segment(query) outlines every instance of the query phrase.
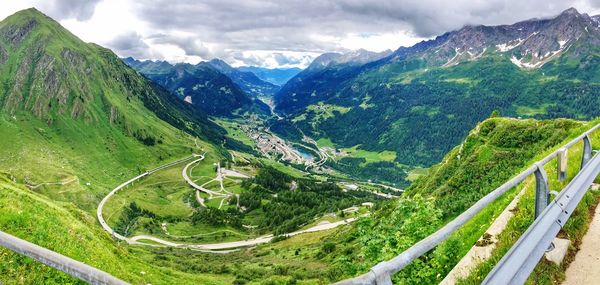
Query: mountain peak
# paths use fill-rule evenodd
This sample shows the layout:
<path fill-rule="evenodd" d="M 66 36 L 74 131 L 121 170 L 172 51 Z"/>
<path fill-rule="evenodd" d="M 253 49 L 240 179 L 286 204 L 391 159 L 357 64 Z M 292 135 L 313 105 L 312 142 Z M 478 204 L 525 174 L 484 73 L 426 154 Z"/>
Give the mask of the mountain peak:
<path fill-rule="evenodd" d="M 229 64 L 222 60 L 217 58 L 214 58 L 208 62 L 210 65 L 222 72 L 226 73 L 232 70 L 233 69 Z"/>
<path fill-rule="evenodd" d="M 9 16 L 4 20 L 3 19 L 2 24 L 17 24 L 21 22 L 28 22 L 32 20 L 42 22 L 49 22 L 58 24 L 57 22 L 37 9 L 32 7 L 27 9 L 21 10 Z"/>
<path fill-rule="evenodd" d="M 562 12 L 561 15 L 580 15 L 580 13 L 575 8 L 571 7 L 572 8 L 569 8 Z"/>

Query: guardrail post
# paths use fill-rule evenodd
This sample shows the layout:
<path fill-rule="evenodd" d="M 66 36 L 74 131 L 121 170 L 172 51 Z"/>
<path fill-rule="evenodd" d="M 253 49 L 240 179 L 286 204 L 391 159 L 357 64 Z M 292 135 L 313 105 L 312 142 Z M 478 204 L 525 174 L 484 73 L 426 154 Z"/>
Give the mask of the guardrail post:
<path fill-rule="evenodd" d="M 377 285 L 390 285 L 394 284 L 392 282 L 390 273 L 386 270 L 386 266 L 383 262 L 374 266 L 371 270 L 371 272 L 373 272 L 375 276 L 375 281 Z"/>
<path fill-rule="evenodd" d="M 562 182 L 566 179 L 567 165 L 567 149 L 563 147 L 559 151 L 557 157 L 557 172 L 558 180 Z"/>
<path fill-rule="evenodd" d="M 588 135 L 586 135 L 583 139 L 584 146 L 583 147 L 583 151 L 581 165 L 581 169 L 588 163 L 592 156 L 592 147 L 590 139 Z"/>
<path fill-rule="evenodd" d="M 537 168 L 535 172 L 534 172 L 536 180 L 536 184 L 535 207 L 535 220 L 539 216 L 549 203 L 549 198 L 550 194 L 547 175 L 542 165 L 536 163 Z"/>

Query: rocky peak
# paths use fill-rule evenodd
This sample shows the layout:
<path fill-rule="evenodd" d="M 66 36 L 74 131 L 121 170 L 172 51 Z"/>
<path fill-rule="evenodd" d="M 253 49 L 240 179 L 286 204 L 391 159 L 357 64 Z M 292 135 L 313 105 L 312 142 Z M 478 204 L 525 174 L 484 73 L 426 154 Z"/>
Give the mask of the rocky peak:
<path fill-rule="evenodd" d="M 232 67 L 224 61 L 220 59 L 216 58 L 211 60 L 208 63 L 215 68 L 220 71 L 224 73 L 227 73 L 233 71 L 233 67 Z"/>
<path fill-rule="evenodd" d="M 531 68 L 540 67 L 546 62 L 561 55 L 571 45 L 580 39 L 585 40 L 592 37 L 588 37 L 588 33 L 600 34 L 598 18 L 593 18 L 585 14 L 580 14 L 575 8 L 569 8 L 554 18 L 548 19 L 534 19 L 517 23 L 512 25 L 490 26 L 466 26 L 459 30 L 449 33 L 446 40 L 434 48 L 434 54 L 429 53 L 428 60 L 431 62 L 448 66 L 453 65 L 465 60 L 475 60 L 484 55 L 486 51 L 494 51 L 502 53 L 508 53 L 513 59 L 513 63 L 524 68 Z"/>

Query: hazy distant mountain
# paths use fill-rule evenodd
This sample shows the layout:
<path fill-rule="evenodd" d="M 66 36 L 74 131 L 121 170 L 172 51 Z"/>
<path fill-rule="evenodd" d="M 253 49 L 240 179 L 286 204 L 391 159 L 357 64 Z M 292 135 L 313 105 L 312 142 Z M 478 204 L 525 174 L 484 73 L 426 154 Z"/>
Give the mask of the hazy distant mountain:
<path fill-rule="evenodd" d="M 250 108 L 255 101 L 246 93 L 225 74 L 220 71 L 210 63 L 202 62 L 196 65 L 181 63 L 173 65 L 164 61 L 141 61 L 130 58 L 125 58 L 124 62 L 158 84 L 166 88 L 182 100 L 211 115 L 224 116 L 231 116 L 236 110 L 241 108 L 245 109 Z"/>
<path fill-rule="evenodd" d="M 225 62 L 219 59 L 214 59 L 206 63 L 211 65 L 226 75 L 244 91 L 250 95 L 264 99 L 265 97 L 270 98 L 279 90 L 279 86 L 276 85 L 263 80 L 258 77 L 252 72 L 240 70 L 232 67 Z"/>
<path fill-rule="evenodd" d="M 263 80 L 279 86 L 283 86 L 288 81 L 303 70 L 299 68 L 272 68 L 274 69 L 258 67 L 250 66 L 243 66 L 236 68 L 241 71 L 251 72 Z"/>

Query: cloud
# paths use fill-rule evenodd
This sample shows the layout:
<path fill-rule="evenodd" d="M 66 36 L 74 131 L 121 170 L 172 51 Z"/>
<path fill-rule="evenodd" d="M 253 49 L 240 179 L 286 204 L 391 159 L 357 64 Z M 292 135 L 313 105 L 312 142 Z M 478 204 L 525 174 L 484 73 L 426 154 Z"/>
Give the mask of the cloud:
<path fill-rule="evenodd" d="M 176 46 L 182 49 L 186 54 L 198 56 L 203 58 L 210 57 L 211 53 L 210 49 L 198 38 L 194 35 L 184 36 L 179 36 L 163 34 L 156 34 L 158 35 L 153 35 L 147 38 L 153 43 L 158 44 L 171 44 Z"/>
<path fill-rule="evenodd" d="M 111 48 L 115 50 L 120 54 L 126 54 L 129 56 L 140 59 L 145 59 L 151 57 L 150 46 L 144 42 L 143 38 L 137 33 L 133 31 L 118 35 L 113 39 L 107 43 Z"/>
<path fill-rule="evenodd" d="M 93 41 L 113 49 L 121 56 L 146 56 L 154 59 L 189 62 L 219 58 L 236 65 L 261 65 L 265 66 L 290 65 L 304 66 L 316 55 L 327 52 L 344 52 L 361 48 L 373 51 L 394 50 L 402 46 L 410 46 L 422 40 L 471 24 L 495 25 L 512 23 L 533 18 L 551 17 L 572 6 L 583 12 L 600 15 L 600 0 L 351 0 L 148 0 L 144 1 L 124 0 L 97 0 L 87 1 L 65 0 L 9 1 L 0 12 L 0 16 L 31 3 L 56 19 L 86 41 Z"/>
<path fill-rule="evenodd" d="M 184 43 L 172 41 L 191 53 L 202 57 L 219 55 L 225 57 L 233 52 L 269 50 L 323 53 L 333 51 L 343 52 L 349 49 L 363 48 L 375 51 L 380 51 L 411 45 L 417 42 L 469 24 L 485 24 L 489 25 L 508 24 L 536 17 L 548 17 L 556 15 L 571 6 L 589 11 L 600 5 L 598 0 L 459 0 L 451 1 L 429 0 L 408 0 L 404 1 L 384 0 L 290 0 L 286 1 L 272 0 L 261 1 L 255 0 L 240 1 L 234 0 L 205 0 L 200 3 L 190 0 L 173 1 L 169 0 L 156 0 L 137 4 L 133 11 L 152 28 L 168 34 L 174 31 L 184 32 L 211 48 L 196 50 L 188 48 L 193 42 Z M 281 64 L 293 64 L 293 58 L 275 54 L 271 58 Z M 245 56 L 241 59 L 239 54 L 233 58 L 253 64 L 263 56 Z"/>
<path fill-rule="evenodd" d="M 50 1 L 44 1 L 39 4 L 39 9 L 43 11 L 52 17 L 58 20 L 69 19 L 75 19 L 79 21 L 83 21 L 87 20 L 91 18 L 97 5 L 101 0 L 52 0 Z"/>

